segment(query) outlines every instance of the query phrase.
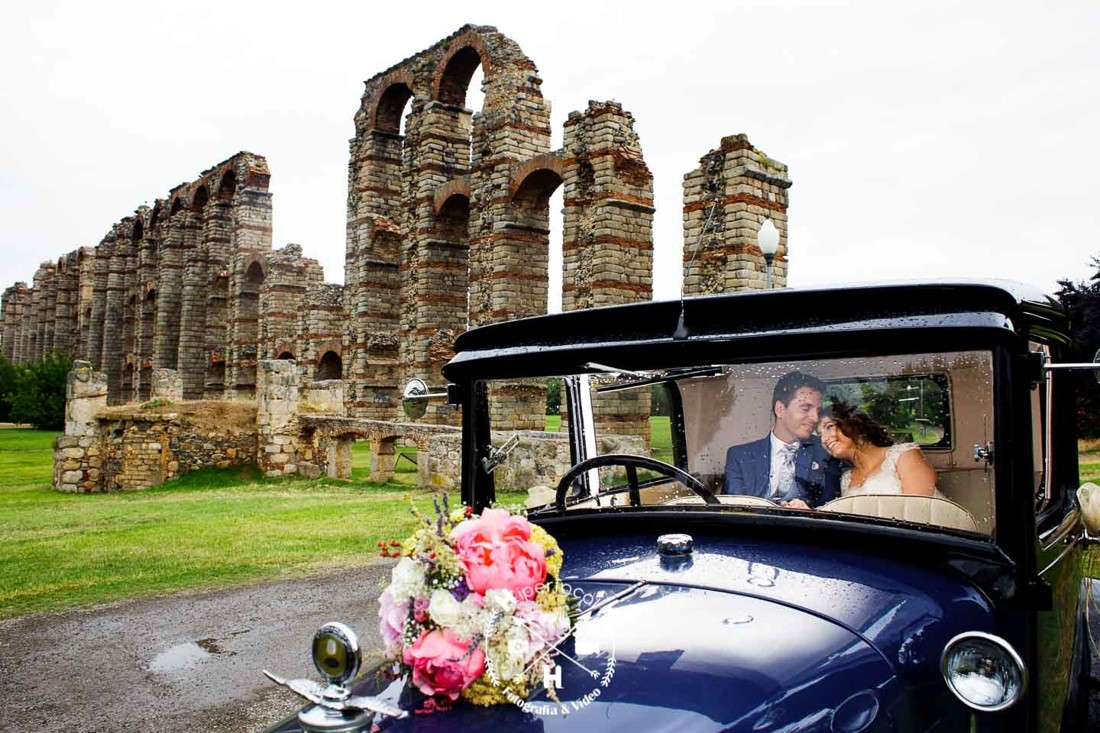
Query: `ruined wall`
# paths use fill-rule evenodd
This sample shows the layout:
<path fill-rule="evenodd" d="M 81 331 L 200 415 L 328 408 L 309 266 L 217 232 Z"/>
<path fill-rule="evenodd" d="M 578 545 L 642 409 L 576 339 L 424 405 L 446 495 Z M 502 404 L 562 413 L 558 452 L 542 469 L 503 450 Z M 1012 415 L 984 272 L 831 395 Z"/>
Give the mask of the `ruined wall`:
<path fill-rule="evenodd" d="M 788 190 L 791 184 L 786 167 L 753 147 L 745 134 L 722 138 L 720 147 L 711 151 L 700 160 L 700 167 L 684 176 L 684 295 L 713 294 L 765 287 L 765 262 L 757 243 L 758 231 L 764 220 L 770 217 L 780 233 L 779 249 L 774 260 L 772 287 L 786 287 L 788 257 L 787 238 Z"/>
<path fill-rule="evenodd" d="M 62 491 L 80 493 L 126 491 L 148 488 L 201 468 L 254 464 L 256 460 L 257 431 L 256 406 L 250 403 L 201 402 L 175 403 L 170 399 L 182 393 L 182 383 L 173 370 L 156 370 L 157 394 L 165 403 L 149 409 L 138 407 L 107 408 L 107 374 L 93 370 L 87 361 L 78 361 L 68 377 L 65 434 L 56 440 L 54 455 L 53 486 Z"/>

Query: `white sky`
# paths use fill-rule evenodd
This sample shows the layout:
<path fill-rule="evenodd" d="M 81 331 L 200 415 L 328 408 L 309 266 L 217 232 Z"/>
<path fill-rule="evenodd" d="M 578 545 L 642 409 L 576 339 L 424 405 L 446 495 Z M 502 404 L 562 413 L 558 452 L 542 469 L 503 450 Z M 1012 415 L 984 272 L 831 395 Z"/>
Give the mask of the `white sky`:
<path fill-rule="evenodd" d="M 790 168 L 791 285 L 805 286 L 884 278 L 1002 277 L 1052 290 L 1058 277 L 1086 278 L 1091 257 L 1100 253 L 1100 2 L 826 2 L 766 0 L 705 3 L 498 2 L 334 3 L 208 1 L 74 2 L 46 1 L 9 4 L 0 25 L 0 287 L 32 278 L 38 262 L 99 241 L 113 223 L 242 149 L 266 156 L 272 171 L 275 247 L 294 241 L 324 264 L 327 281 L 342 282 L 348 147 L 363 80 L 436 42 L 466 23 L 493 25 L 519 43 L 538 67 L 553 114 L 554 147 L 560 146 L 564 118 L 593 100 L 615 99 L 632 113 L 655 184 L 655 297 L 675 298 L 680 283 L 681 177 L 726 135 L 745 132 L 755 145 Z"/>

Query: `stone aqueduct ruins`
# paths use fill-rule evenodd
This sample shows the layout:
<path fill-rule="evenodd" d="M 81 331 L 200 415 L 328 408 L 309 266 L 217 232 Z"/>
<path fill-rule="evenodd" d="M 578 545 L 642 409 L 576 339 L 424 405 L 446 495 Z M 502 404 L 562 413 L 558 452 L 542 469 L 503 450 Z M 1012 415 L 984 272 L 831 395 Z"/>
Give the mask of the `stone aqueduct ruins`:
<path fill-rule="evenodd" d="M 468 26 L 366 81 L 350 147 L 344 285 L 325 284 L 321 266 L 294 244 L 273 250 L 269 165 L 262 156 L 240 152 L 113 225 L 101 242 L 40 264 L 31 286 L 21 282 L 3 291 L 1 353 L 18 364 L 57 350 L 88 363 L 69 387 L 96 406 L 143 402 L 157 396 L 186 400 L 254 400 L 259 402 L 257 462 L 270 473 L 317 473 L 306 464 L 342 475 L 346 444 L 320 446 L 317 435 L 370 437 L 384 464 L 388 441 L 375 422 L 400 420 L 400 385 L 414 377 L 435 385 L 457 335 L 471 327 L 547 312 L 551 194 L 563 188 L 562 309 L 570 310 L 652 299 L 653 185 L 630 114 L 616 102 L 590 102 L 587 109 L 568 114 L 561 149 L 551 150 L 550 105 L 542 96 L 538 71 L 517 44 L 490 26 Z M 743 134 L 722 139 L 684 179 L 684 292 L 693 295 L 764 286 L 764 263 L 755 241 L 760 222 L 771 217 L 782 235 L 774 283 L 786 284 L 787 168 L 754 148 Z M 116 413 L 114 418 L 81 416 L 60 459 L 55 484 L 72 491 L 135 487 L 116 480 L 127 461 L 96 420 L 110 422 L 116 439 L 140 421 L 138 413 Z M 517 384 L 493 403 L 494 427 L 542 431 L 544 386 Z M 280 429 L 264 435 L 265 390 L 277 382 L 281 399 L 294 392 L 290 413 L 278 406 Z M 617 433 L 641 435 L 647 399 L 622 403 Z M 480 65 L 483 75 L 484 108 L 476 115 L 464 106 L 470 80 Z M 433 403 L 423 422 L 443 426 L 457 422 L 447 406 Z M 160 481 L 181 470 L 162 445 Z M 299 417 L 302 400 L 327 417 Z M 328 419 L 320 434 L 307 422 Z"/>

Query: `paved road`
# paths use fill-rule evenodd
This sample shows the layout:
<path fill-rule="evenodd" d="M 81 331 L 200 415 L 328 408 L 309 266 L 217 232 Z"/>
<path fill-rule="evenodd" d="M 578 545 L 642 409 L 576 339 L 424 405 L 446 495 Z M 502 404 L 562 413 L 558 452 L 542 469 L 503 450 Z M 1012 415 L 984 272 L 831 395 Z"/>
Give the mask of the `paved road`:
<path fill-rule="evenodd" d="M 352 571 L 340 571 L 301 580 L 265 584 L 236 589 L 122 603 L 91 610 L 29 616 L 0 622 L 0 730 L 52 733 L 172 733 L 197 730 L 223 733 L 259 730 L 299 708 L 298 698 L 267 680 L 260 671 L 265 668 L 286 677 L 317 676 L 309 659 L 309 644 L 316 629 L 326 621 L 341 620 L 359 632 L 363 649 L 379 649 L 376 599 L 392 565 L 381 561 Z"/>

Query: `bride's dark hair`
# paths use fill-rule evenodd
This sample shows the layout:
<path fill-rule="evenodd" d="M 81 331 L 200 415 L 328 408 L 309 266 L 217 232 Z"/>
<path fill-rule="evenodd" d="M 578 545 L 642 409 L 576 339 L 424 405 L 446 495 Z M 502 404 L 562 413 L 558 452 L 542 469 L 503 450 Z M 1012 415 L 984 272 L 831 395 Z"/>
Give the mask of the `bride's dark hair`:
<path fill-rule="evenodd" d="M 858 445 L 867 442 L 878 447 L 888 447 L 894 444 L 887 430 L 873 419 L 865 412 L 859 409 L 855 405 L 839 400 L 835 400 L 822 410 L 821 418 L 831 417 L 844 434 Z"/>

